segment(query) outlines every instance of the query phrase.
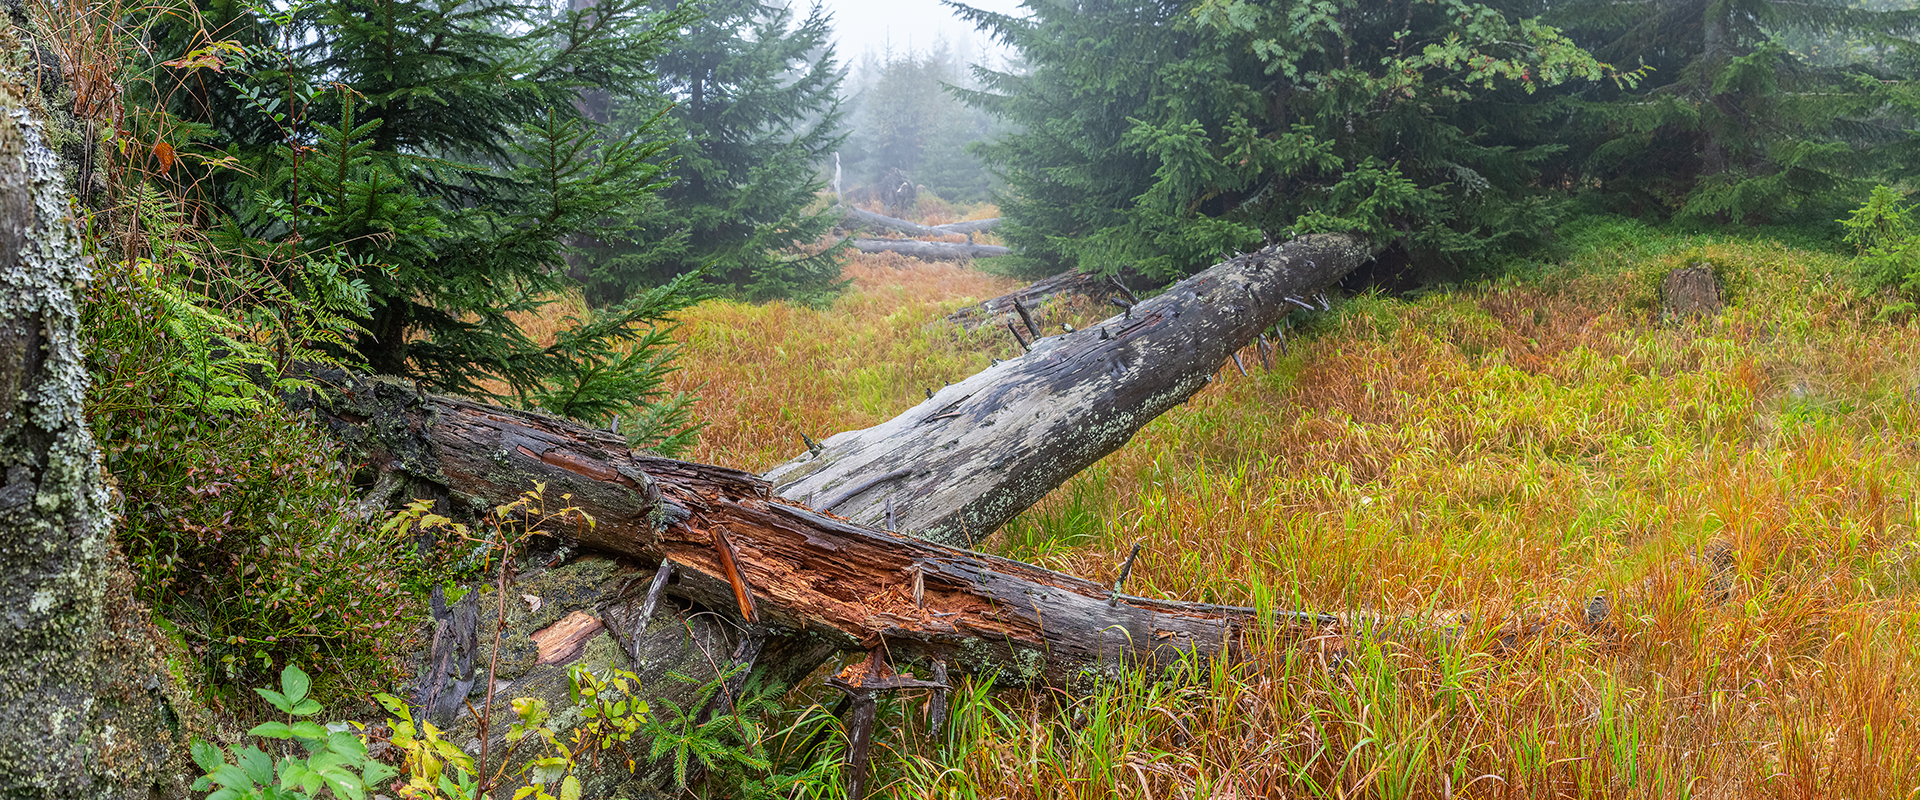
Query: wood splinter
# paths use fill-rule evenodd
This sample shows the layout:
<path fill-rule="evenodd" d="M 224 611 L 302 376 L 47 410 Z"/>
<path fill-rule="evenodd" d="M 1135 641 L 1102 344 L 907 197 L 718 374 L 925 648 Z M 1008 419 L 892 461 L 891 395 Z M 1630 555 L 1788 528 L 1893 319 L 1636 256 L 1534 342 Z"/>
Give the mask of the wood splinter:
<path fill-rule="evenodd" d="M 1238 352 L 1232 353 L 1232 361 L 1240 373 L 1244 377 L 1248 377 L 1248 373 L 1242 361 Z"/>
<path fill-rule="evenodd" d="M 1132 547 L 1130 554 L 1124 563 L 1118 577 L 1114 583 L 1108 602 L 1109 607 L 1116 607 L 1124 584 L 1128 578 L 1136 560 L 1141 551 L 1143 545 L 1137 541 Z"/>
<path fill-rule="evenodd" d="M 675 570 L 675 566 L 672 561 L 663 559 L 651 582 L 639 613 L 632 622 L 626 648 L 631 659 L 637 664 L 640 660 L 640 649 L 638 644 L 659 604 Z"/>
<path fill-rule="evenodd" d="M 950 695 L 949 689 L 950 683 L 946 660 L 934 660 L 932 668 L 932 675 L 935 683 L 941 684 L 940 688 L 933 690 L 933 696 L 930 701 L 928 728 L 930 736 L 938 738 L 949 711 Z"/>
<path fill-rule="evenodd" d="M 1007 325 L 1009 331 L 1020 345 L 1024 352 L 1030 352 L 1031 348 L 1028 342 L 1019 332 L 1010 321 Z"/>
<path fill-rule="evenodd" d="M 726 534 L 724 528 L 716 527 L 713 531 L 719 560 L 733 591 L 742 617 L 752 624 L 757 624 L 759 620 L 753 596 L 739 566 L 741 561 L 732 543 Z"/>

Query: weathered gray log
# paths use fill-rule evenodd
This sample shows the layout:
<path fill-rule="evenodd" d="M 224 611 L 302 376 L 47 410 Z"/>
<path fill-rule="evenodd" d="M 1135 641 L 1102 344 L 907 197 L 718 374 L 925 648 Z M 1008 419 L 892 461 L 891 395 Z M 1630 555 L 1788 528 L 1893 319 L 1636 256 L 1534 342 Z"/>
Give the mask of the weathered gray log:
<path fill-rule="evenodd" d="M 893 231 L 916 237 L 935 237 L 947 234 L 931 227 L 893 217 L 866 211 L 851 205 L 844 207 L 844 214 L 841 221 L 843 226 L 850 229 L 862 229 L 872 231 Z"/>
<path fill-rule="evenodd" d="M 901 530 L 937 542 L 964 545 L 980 540 L 1073 475 L 1129 441 L 1136 430 L 1201 389 L 1230 356 L 1304 302 L 1300 297 L 1321 291 L 1370 258 L 1368 243 L 1349 235 L 1315 234 L 1228 260 L 1171 287 L 1168 291 L 1088 328 L 1034 342 L 1031 351 L 938 391 L 929 400 L 876 427 L 838 434 L 823 441 L 822 453 L 803 455 L 766 473 L 786 498 L 830 497 L 873 476 L 907 468 L 912 474 L 838 500 L 835 512 L 870 524 L 882 518 L 890 497 Z"/>
<path fill-rule="evenodd" d="M 410 384 L 370 379 L 351 384 L 320 408 L 332 426 L 373 461 L 394 465 L 482 506 L 508 502 L 538 481 L 551 505 L 563 500 L 595 518 L 592 528 L 554 531 L 589 549 L 630 557 L 645 564 L 673 561 L 680 578 L 671 593 L 745 624 L 750 613 L 777 636 L 803 633 L 831 649 L 883 650 L 894 663 L 943 661 L 960 673 L 994 677 L 1003 685 L 1074 685 L 1143 665 L 1165 665 L 1183 651 L 1209 656 L 1227 653 L 1260 618 L 1253 609 L 1177 603 L 1114 595 L 1099 584 L 1041 568 L 858 525 L 775 496 L 769 483 L 751 473 L 666 459 L 630 450 L 613 434 L 542 416 L 449 398 L 415 394 Z M 1279 624 L 1305 632 L 1323 623 L 1316 615 L 1279 615 Z M 737 598 L 736 585 L 752 593 L 751 612 Z"/>
<path fill-rule="evenodd" d="M 77 293 L 88 277 L 69 215 L 59 161 L 13 88 L 0 87 L 0 616 L 0 797 L 87 797 L 105 795 L 89 773 L 95 757 L 96 635 L 101 626 L 110 517 L 98 451 L 82 413 L 88 378 L 83 354 Z"/>
<path fill-rule="evenodd" d="M 851 206 L 845 206 L 842 227 L 875 231 L 893 231 L 917 237 L 933 237 L 947 235 L 969 235 L 994 229 L 1001 222 L 999 217 L 977 220 L 973 220 L 930 226 L 867 211 Z"/>
<path fill-rule="evenodd" d="M 965 221 L 932 226 L 934 230 L 944 234 L 962 234 L 971 236 L 971 234 L 993 230 L 1000 222 L 1001 218 L 995 217 L 985 219 Z"/>
<path fill-rule="evenodd" d="M 1107 277 L 1069 270 L 1032 283 L 1014 292 L 962 308 L 945 318 L 969 331 L 985 325 L 995 325 L 1016 320 L 1016 303 L 1023 304 L 1030 309 L 1040 307 L 1054 300 L 1077 296 L 1098 297 L 1118 292 Z"/>
<path fill-rule="evenodd" d="M 869 253 L 891 252 L 930 261 L 955 261 L 1006 255 L 1012 251 L 1005 246 L 964 243 L 933 242 L 910 240 L 876 239 L 853 239 L 851 246 L 860 252 Z"/>

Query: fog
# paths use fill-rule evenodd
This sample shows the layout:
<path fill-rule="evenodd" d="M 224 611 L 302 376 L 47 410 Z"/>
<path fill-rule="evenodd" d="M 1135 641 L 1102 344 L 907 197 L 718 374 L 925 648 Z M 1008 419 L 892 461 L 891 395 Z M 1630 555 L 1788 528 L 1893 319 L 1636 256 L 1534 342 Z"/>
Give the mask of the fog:
<path fill-rule="evenodd" d="M 926 51 L 942 39 L 955 48 L 972 56 L 969 60 L 978 61 L 981 54 L 996 59 L 1003 51 L 937 0 L 822 0 L 832 14 L 841 63 L 852 63 L 869 50 L 877 55 L 890 50 L 897 53 Z M 972 0 L 969 5 L 990 11 L 1017 15 L 1021 13 L 1019 0 Z"/>

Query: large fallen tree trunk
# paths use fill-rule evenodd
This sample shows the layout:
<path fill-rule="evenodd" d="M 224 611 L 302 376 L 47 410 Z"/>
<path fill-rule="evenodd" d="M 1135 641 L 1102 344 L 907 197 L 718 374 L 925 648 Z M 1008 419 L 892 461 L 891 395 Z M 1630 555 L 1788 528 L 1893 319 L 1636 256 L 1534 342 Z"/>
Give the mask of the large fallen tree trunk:
<path fill-rule="evenodd" d="M 415 479 L 413 488 L 476 509 L 511 501 L 534 482 L 544 482 L 549 503 L 561 498 L 597 517 L 596 526 L 571 535 L 588 548 L 663 567 L 643 592 L 645 570 L 598 599 L 568 601 L 549 626 L 513 635 L 499 647 L 522 654 L 538 643 L 538 665 L 512 675 L 515 687 L 565 686 L 565 667 L 601 629 L 618 641 L 652 693 L 674 691 L 673 671 L 719 679 L 730 659 L 783 686 L 847 648 L 885 654 L 869 662 L 926 662 L 1011 683 L 1073 684 L 1121 669 L 1163 663 L 1182 651 L 1212 656 L 1231 651 L 1245 630 L 1262 621 L 1251 609 L 1182 604 L 1119 596 L 1083 579 L 860 526 L 775 496 L 772 485 L 754 475 L 629 452 L 616 436 L 550 418 L 417 393 L 410 384 L 389 380 L 345 381 L 336 395 L 315 405 L 369 467 Z M 1105 324 L 1094 342 L 1134 342 L 1111 350 L 1064 337 L 1046 341 L 1023 361 L 1041 373 L 1095 382 L 1110 394 L 1182 398 L 1198 387 L 1182 369 L 1163 369 L 1165 350 L 1213 367 L 1279 314 L 1266 300 L 1292 304 L 1284 292 L 1324 285 L 1365 257 L 1365 247 L 1346 237 L 1320 237 L 1229 262 Z M 440 614 L 435 651 L 415 702 L 449 719 L 468 707 L 468 692 L 486 683 L 476 657 L 476 612 L 470 594 L 463 607 Z M 1020 391 L 1057 391 L 1058 383 L 997 383 L 972 401 L 987 424 L 1026 430 L 1024 422 L 991 419 L 987 402 L 1030 413 Z M 990 480 L 967 484 L 1010 503 L 1071 477 L 1057 459 L 1009 494 Z M 1098 416 L 1106 437 L 1129 434 L 1173 402 L 1151 399 L 1126 405 L 1131 416 Z M 884 473 L 849 479 L 820 504 L 830 506 L 906 476 L 884 462 L 865 462 Z M 873 691 L 890 686 L 933 685 L 870 668 L 850 684 L 856 711 L 871 704 Z M 1267 619 L 1303 634 L 1332 620 L 1283 613 Z M 919 424 L 939 422 L 917 408 L 901 418 Z M 680 581 L 668 590 L 668 565 L 678 565 Z M 1196 346 L 1195 338 L 1228 336 L 1218 345 Z M 936 445 L 925 456 L 936 463 L 946 454 Z"/>
<path fill-rule="evenodd" d="M 901 536 L 838 519 L 774 495 L 770 484 L 751 473 L 666 459 L 627 449 L 618 436 L 552 418 L 415 392 L 410 384 L 375 379 L 351 384 L 323 409 L 340 432 L 407 431 L 408 448 L 375 456 L 486 506 L 510 502 L 535 483 L 543 484 L 549 505 L 563 501 L 594 517 L 592 527 L 555 531 L 588 548 L 656 564 L 670 560 L 680 572 L 677 594 L 766 630 L 809 633 L 837 649 L 882 650 L 893 663 L 941 661 L 962 673 L 995 677 L 1003 684 L 1074 685 L 1141 664 L 1163 664 L 1180 653 L 1219 654 L 1236 645 L 1258 618 L 1252 609 L 1166 602 L 1116 594 L 1092 582 L 1014 561 Z M 1282 616 L 1282 623 L 1315 628 L 1319 618 Z"/>
<path fill-rule="evenodd" d="M 928 241 L 860 238 L 853 240 L 851 246 L 860 252 L 871 253 L 891 252 L 930 261 L 954 261 L 1006 255 L 1011 252 L 1007 247 L 995 245 Z"/>
<path fill-rule="evenodd" d="M 1028 353 L 942 389 L 916 407 L 879 426 L 830 436 L 820 447 L 766 473 L 781 495 L 873 525 L 894 514 L 893 529 L 936 541 L 964 545 L 980 540 L 1075 474 L 1127 442 L 1140 427 L 1201 389 L 1222 364 L 1293 308 L 1308 305 L 1304 297 L 1326 288 L 1371 257 L 1371 247 L 1354 236 L 1318 233 L 1241 256 L 1215 266 L 1085 330 L 1036 340 Z"/>

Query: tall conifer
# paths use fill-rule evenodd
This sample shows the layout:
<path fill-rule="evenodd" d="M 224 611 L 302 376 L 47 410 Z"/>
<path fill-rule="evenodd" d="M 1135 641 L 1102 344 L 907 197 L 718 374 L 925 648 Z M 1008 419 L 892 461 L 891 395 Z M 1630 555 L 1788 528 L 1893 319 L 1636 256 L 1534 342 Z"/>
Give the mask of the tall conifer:
<path fill-rule="evenodd" d="M 1548 151 L 1508 143 L 1509 128 L 1526 121 L 1525 102 L 1539 86 L 1602 78 L 1608 70 L 1549 27 L 1476 2 L 1441 2 L 1290 2 L 1099 0 L 1076 3 L 1028 0 L 1024 19 L 962 7 L 962 13 L 1021 51 L 1030 73 L 984 72 L 986 88 L 967 97 L 1020 128 L 982 150 L 1012 186 L 1004 201 L 1007 239 L 1050 268 L 1129 269 L 1169 279 L 1267 240 L 1315 230 L 1353 230 L 1432 254 L 1470 251 L 1537 234 L 1554 216 L 1533 185 L 1533 164 Z"/>
<path fill-rule="evenodd" d="M 1635 213 L 1678 214 L 1735 221 L 1784 219 L 1806 209 L 1823 222 L 1832 218 L 1835 206 L 1856 204 L 1873 178 L 1887 169 L 1899 170 L 1912 138 L 1911 115 L 1889 101 L 1889 93 L 1912 76 L 1899 74 L 1897 52 L 1910 51 L 1920 30 L 1920 13 L 1910 8 L 1870 7 L 1843 0 L 1578 0 L 1539 7 L 1595 55 L 1626 67 L 1648 66 L 1647 80 L 1632 89 L 1602 85 L 1582 86 L 1571 94 L 1574 116 L 1560 134 L 1568 149 L 1552 168 L 1573 184 L 1587 186 L 1611 208 Z M 1822 55 L 1791 49 L 1794 42 L 1846 42 Z"/>
<path fill-rule="evenodd" d="M 646 212 L 632 216 L 633 236 L 600 238 L 585 247 L 580 274 L 594 302 L 613 302 L 678 275 L 705 268 L 719 288 L 752 301 L 789 297 L 807 301 L 821 301 L 839 289 L 839 250 L 799 255 L 797 249 L 818 239 L 835 219 L 823 207 L 809 211 L 825 181 L 820 166 L 841 141 L 838 88 L 843 77 L 830 43 L 830 15 L 817 3 L 799 20 L 790 7 L 753 0 L 706 0 L 697 7 L 702 16 L 681 29 L 678 42 L 656 60 L 655 93 L 612 104 L 617 126 L 635 130 L 658 118 L 673 142 L 666 151 L 674 160 L 670 183 Z"/>
<path fill-rule="evenodd" d="M 600 394 L 594 387 L 568 386 L 581 375 L 609 375 L 592 364 L 620 362 L 619 342 L 645 340 L 667 314 L 695 298 L 684 282 L 587 321 L 560 345 L 530 341 L 510 315 L 537 311 L 565 286 L 564 242 L 570 235 L 635 207 L 659 186 L 662 144 L 652 129 L 608 140 L 575 107 L 582 92 L 651 91 L 651 62 L 690 15 L 685 10 L 656 10 L 640 0 L 613 0 L 586 11 L 561 12 L 538 0 L 320 0 L 285 8 L 206 2 L 194 27 L 162 27 L 162 47 L 185 53 L 156 85 L 157 98 L 198 142 L 184 142 L 179 180 L 227 220 L 218 238 L 231 254 L 250 254 L 268 265 L 326 260 L 366 292 L 367 315 L 355 348 L 375 371 L 415 378 L 425 387 L 486 396 L 516 395 L 525 400 Z M 606 406 L 551 409 L 603 418 Z"/>

